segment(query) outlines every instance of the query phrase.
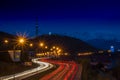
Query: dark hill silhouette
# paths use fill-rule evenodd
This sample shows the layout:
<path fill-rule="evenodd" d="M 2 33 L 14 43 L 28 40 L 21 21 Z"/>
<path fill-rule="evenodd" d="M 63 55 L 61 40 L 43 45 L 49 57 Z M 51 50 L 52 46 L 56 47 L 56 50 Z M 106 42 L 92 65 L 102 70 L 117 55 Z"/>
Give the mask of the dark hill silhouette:
<path fill-rule="evenodd" d="M 49 45 L 50 47 L 53 46 L 58 46 L 64 50 L 62 51 L 68 52 L 73 55 L 79 52 L 83 52 L 92 51 L 98 50 L 97 49 L 88 44 L 83 41 L 82 40 L 71 37 L 61 35 L 55 34 L 51 35 L 42 35 L 35 38 L 30 41 L 37 42 L 39 42 L 40 41 L 45 43 L 45 45 Z M 35 43 L 38 44 L 40 43 Z"/>
<path fill-rule="evenodd" d="M 30 49 L 29 44 L 24 47 L 24 52 L 26 52 L 30 50 L 33 50 L 34 51 L 38 49 L 39 50 L 43 50 L 38 48 L 40 48 L 39 44 L 40 42 L 44 42 L 46 46 L 47 44 L 48 48 L 51 48 L 53 46 L 57 46 L 62 49 L 63 52 L 67 52 L 71 54 L 73 56 L 80 52 L 96 51 L 97 49 L 93 47 L 85 42 L 79 39 L 67 36 L 55 34 L 51 34 L 53 35 L 42 35 L 32 39 L 28 39 L 30 40 L 27 42 L 31 43 L 31 42 L 35 45 L 31 48 Z M 16 45 L 12 43 L 14 43 L 13 38 L 14 40 L 16 36 L 14 35 L 9 34 L 4 32 L 0 32 L 0 51 L 3 51 L 12 50 L 14 45 Z M 7 44 L 4 43 L 4 40 L 7 39 L 9 40 L 9 43 Z"/>
<path fill-rule="evenodd" d="M 0 31 L 0 50 L 3 50 L 1 51 L 6 50 L 14 48 L 10 46 L 12 45 L 14 39 L 15 39 L 16 36 L 5 32 Z M 8 40 L 9 42 L 9 44 L 5 44 L 4 40 Z"/>
<path fill-rule="evenodd" d="M 5 32 L 0 31 L 0 39 L 7 38 L 15 38 L 15 35 L 10 34 Z"/>
<path fill-rule="evenodd" d="M 32 42 L 37 44 L 35 45 L 38 45 L 40 41 L 45 43 L 45 45 L 49 45 L 49 47 L 53 46 L 57 46 L 61 47 L 64 51 L 72 53 L 75 53 L 89 51 L 94 51 L 97 49 L 95 48 L 83 41 L 79 39 L 67 36 L 55 34 L 51 35 L 42 35 L 32 39 L 31 38 L 29 42 L 33 41 Z M 11 40 L 15 39 L 16 36 L 14 35 L 3 32 L 0 31 L 0 41 L 1 45 L 4 45 L 2 46 L 0 46 L 0 49 L 4 48 L 3 47 L 3 46 L 7 47 L 6 46 L 4 43 L 4 40 L 7 39 L 10 41 L 11 44 L 13 42 Z"/>

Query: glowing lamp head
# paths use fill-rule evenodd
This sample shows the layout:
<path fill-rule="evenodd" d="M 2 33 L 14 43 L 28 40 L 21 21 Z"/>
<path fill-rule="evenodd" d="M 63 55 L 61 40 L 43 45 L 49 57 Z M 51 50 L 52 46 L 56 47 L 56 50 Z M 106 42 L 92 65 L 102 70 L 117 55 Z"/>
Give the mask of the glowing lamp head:
<path fill-rule="evenodd" d="M 55 49 L 55 46 L 53 46 L 53 49 Z"/>
<path fill-rule="evenodd" d="M 56 49 L 57 50 L 59 50 L 58 46 Z"/>
<path fill-rule="evenodd" d="M 8 43 L 8 40 L 3 41 L 6 43 Z"/>
<path fill-rule="evenodd" d="M 34 46 L 32 45 L 34 44 L 30 43 L 30 47 Z"/>
<path fill-rule="evenodd" d="M 44 43 L 40 43 L 41 48 L 43 45 L 44 47 Z"/>
<path fill-rule="evenodd" d="M 20 38 L 19 41 L 19 43 L 23 43 L 22 44 L 26 41 L 22 38 Z"/>
<path fill-rule="evenodd" d="M 57 50 L 60 52 L 61 52 L 61 49 Z"/>
<path fill-rule="evenodd" d="M 45 50 L 46 49 L 49 47 L 45 46 Z"/>

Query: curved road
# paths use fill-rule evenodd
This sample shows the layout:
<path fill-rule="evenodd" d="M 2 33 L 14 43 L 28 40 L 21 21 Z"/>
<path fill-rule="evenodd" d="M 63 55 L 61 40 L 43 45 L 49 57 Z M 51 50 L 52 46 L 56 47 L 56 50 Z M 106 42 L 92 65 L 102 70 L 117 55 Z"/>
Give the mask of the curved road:
<path fill-rule="evenodd" d="M 52 64 L 45 62 L 38 61 L 38 59 L 33 59 L 32 61 L 35 63 L 39 64 L 40 66 L 36 68 L 28 70 L 23 72 L 10 75 L 6 76 L 0 77 L 0 80 L 9 80 L 13 79 L 16 80 L 20 80 L 31 76 L 42 72 L 52 68 L 54 66 Z"/>
<path fill-rule="evenodd" d="M 55 60 L 57 61 L 53 60 L 43 60 L 43 61 L 58 65 L 60 66 L 56 69 L 56 70 L 51 73 L 46 75 L 39 80 L 81 80 L 81 77 L 82 67 L 79 63 L 79 65 L 77 64 L 73 61 L 59 61 Z"/>

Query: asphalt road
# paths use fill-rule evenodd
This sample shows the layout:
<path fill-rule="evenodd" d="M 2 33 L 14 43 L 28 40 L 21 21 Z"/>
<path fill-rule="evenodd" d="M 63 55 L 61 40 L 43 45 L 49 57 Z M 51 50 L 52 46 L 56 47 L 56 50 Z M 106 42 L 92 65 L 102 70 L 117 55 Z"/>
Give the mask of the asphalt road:
<path fill-rule="evenodd" d="M 0 77 L 0 80 L 20 80 L 31 76 L 45 71 L 50 69 L 54 66 L 52 64 L 45 62 L 38 61 L 38 59 L 33 59 L 32 61 L 35 63 L 39 64 L 40 66 L 36 68 L 28 70 L 23 72 L 10 75 L 6 76 Z"/>
<path fill-rule="evenodd" d="M 66 61 L 52 60 L 45 60 L 43 61 L 48 62 L 52 64 L 59 65 L 59 68 L 58 68 L 54 71 L 51 73 L 46 75 L 39 80 L 81 80 L 82 65 L 81 64 L 77 64 L 73 61 Z"/>

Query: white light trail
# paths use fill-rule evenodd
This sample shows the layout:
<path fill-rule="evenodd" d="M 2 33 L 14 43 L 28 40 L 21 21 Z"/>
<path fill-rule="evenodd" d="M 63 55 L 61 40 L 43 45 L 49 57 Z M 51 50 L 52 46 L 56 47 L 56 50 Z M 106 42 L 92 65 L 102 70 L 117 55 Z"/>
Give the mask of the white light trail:
<path fill-rule="evenodd" d="M 12 79 L 17 80 L 23 79 L 31 76 L 45 71 L 50 69 L 54 66 L 52 64 L 44 62 L 38 61 L 39 58 L 35 59 L 33 59 L 32 62 L 35 63 L 39 64 L 40 66 L 36 68 L 24 71 L 24 72 L 14 74 L 6 76 L 0 77 L 0 80 L 8 80 Z"/>

